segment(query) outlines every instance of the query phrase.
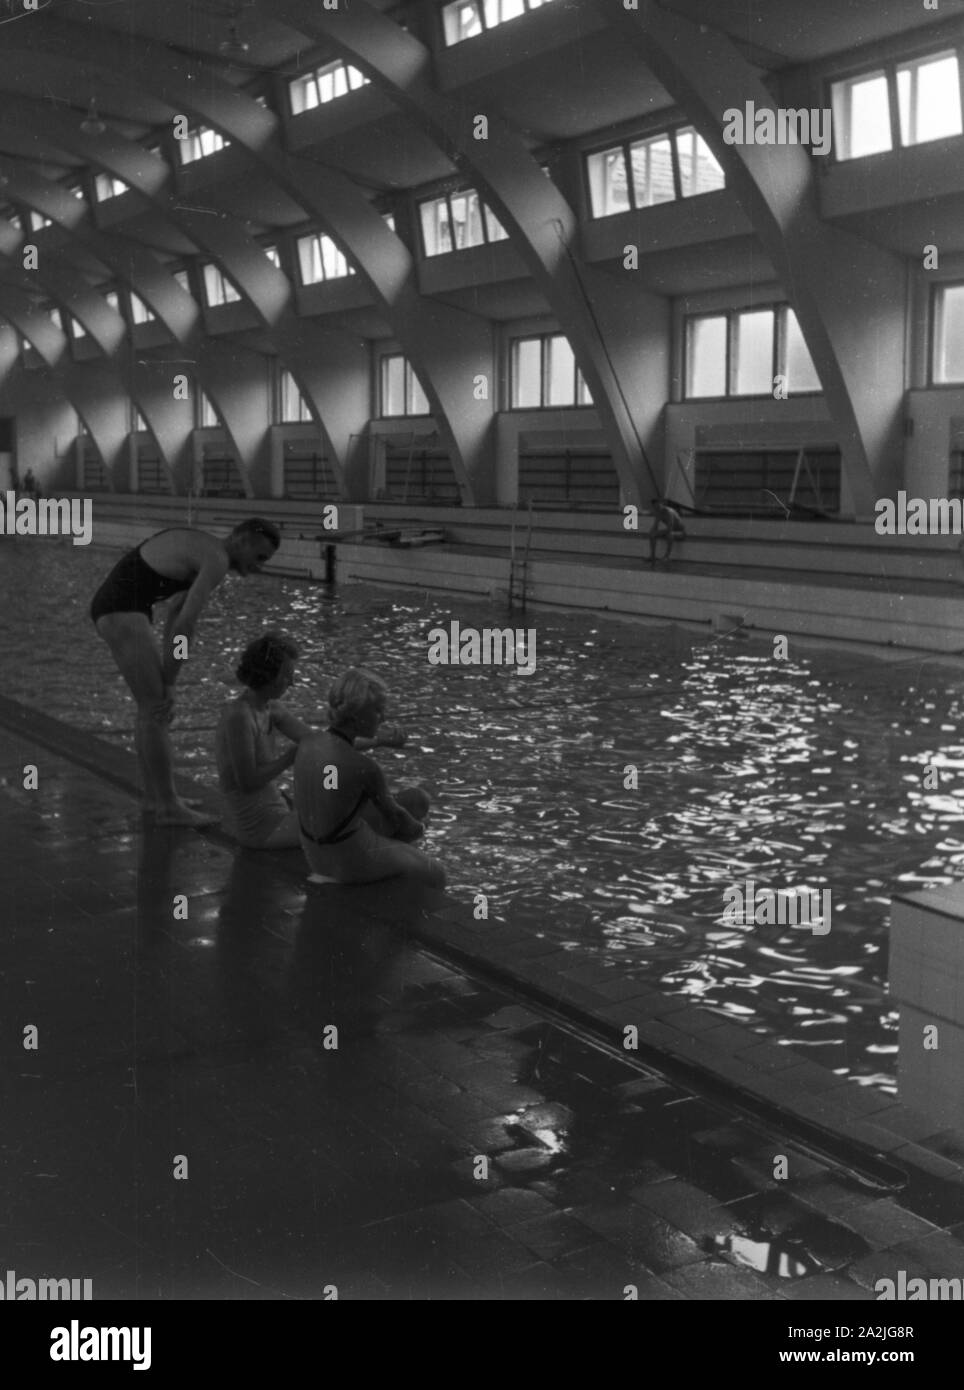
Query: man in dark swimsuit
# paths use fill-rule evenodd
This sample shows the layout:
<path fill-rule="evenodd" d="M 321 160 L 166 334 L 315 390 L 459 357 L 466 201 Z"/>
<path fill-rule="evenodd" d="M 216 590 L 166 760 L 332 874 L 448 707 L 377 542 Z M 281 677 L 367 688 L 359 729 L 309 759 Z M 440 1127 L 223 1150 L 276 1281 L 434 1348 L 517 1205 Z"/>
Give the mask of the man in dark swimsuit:
<path fill-rule="evenodd" d="M 159 532 L 122 556 L 93 598 L 90 613 L 99 634 L 106 642 L 137 703 L 136 742 L 149 810 L 153 806 L 159 824 L 197 826 L 211 823 L 218 818 L 197 813 L 179 798 L 175 790 L 169 728 L 173 712 L 173 690 L 204 604 L 229 571 L 245 576 L 258 572 L 277 550 L 281 533 L 269 522 L 253 518 L 240 523 L 224 541 L 196 529 L 172 528 Z M 152 630 L 153 604 L 168 600 L 168 612 L 163 642 L 159 645 Z"/>

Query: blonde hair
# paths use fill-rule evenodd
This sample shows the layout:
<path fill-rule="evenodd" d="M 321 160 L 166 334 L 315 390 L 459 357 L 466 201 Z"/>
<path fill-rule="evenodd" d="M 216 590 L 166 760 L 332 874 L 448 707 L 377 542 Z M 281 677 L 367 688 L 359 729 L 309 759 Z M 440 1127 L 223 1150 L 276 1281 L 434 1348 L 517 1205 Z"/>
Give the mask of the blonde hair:
<path fill-rule="evenodd" d="M 384 699 L 387 693 L 386 687 L 379 677 L 364 669 L 353 667 L 342 674 L 333 684 L 329 693 L 329 718 L 333 725 L 355 718 L 369 710 L 379 698 Z"/>

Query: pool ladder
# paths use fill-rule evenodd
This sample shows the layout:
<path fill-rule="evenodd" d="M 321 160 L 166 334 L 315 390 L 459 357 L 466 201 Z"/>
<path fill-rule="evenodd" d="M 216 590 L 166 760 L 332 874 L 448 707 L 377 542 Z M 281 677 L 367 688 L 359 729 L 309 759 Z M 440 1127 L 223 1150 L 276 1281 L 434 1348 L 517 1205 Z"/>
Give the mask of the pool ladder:
<path fill-rule="evenodd" d="M 508 604 L 510 613 L 518 607 L 524 614 L 527 604 L 529 559 L 532 535 L 532 502 L 530 497 L 528 507 L 528 522 L 525 546 L 520 560 L 516 557 L 515 524 L 512 525 L 510 535 L 510 555 L 508 597 Z"/>

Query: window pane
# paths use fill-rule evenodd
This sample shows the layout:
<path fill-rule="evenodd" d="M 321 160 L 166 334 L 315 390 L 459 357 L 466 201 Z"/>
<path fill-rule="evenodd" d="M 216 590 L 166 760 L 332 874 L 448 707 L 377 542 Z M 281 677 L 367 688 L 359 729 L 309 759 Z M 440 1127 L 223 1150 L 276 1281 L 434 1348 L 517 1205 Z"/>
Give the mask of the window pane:
<path fill-rule="evenodd" d="M 726 355 L 727 321 L 725 314 L 719 316 L 692 318 L 688 320 L 686 340 L 686 397 L 721 397 L 726 395 Z"/>
<path fill-rule="evenodd" d="M 769 310 L 738 313 L 735 318 L 733 348 L 733 393 L 737 395 L 756 395 L 771 394 L 773 389 L 774 312 Z"/>
<path fill-rule="evenodd" d="M 638 142 L 629 147 L 636 207 L 642 208 L 673 200 L 675 196 L 670 140 L 668 136 L 660 136 L 653 139 Z"/>
<path fill-rule="evenodd" d="M 487 232 L 489 242 L 499 241 L 508 239 L 509 234 L 493 212 L 487 205 L 483 205 Z"/>
<path fill-rule="evenodd" d="M 186 270 L 181 269 L 174 272 L 173 278 L 187 293 L 191 293 L 189 275 Z"/>
<path fill-rule="evenodd" d="M 344 65 L 340 65 L 335 68 L 333 75 L 334 83 L 334 97 L 340 97 L 346 94 L 348 90 L 347 75 Z"/>
<path fill-rule="evenodd" d="M 449 224 L 447 202 L 442 198 L 420 204 L 420 212 L 426 256 L 432 256 L 448 252 L 453 249 Z"/>
<path fill-rule="evenodd" d="M 593 402 L 591 394 L 581 372 L 577 369 L 576 392 L 576 404 L 580 406 L 591 406 Z"/>
<path fill-rule="evenodd" d="M 221 278 L 217 269 L 214 265 L 208 264 L 203 267 L 203 275 L 206 299 L 209 306 L 217 305 L 222 303 L 221 292 Z"/>
<path fill-rule="evenodd" d="M 517 340 L 513 345 L 512 368 L 512 406 L 516 408 L 538 407 L 541 403 L 541 340 L 537 338 Z"/>
<path fill-rule="evenodd" d="M 786 310 L 786 370 L 788 391 L 792 393 L 821 391 L 821 384 L 805 342 L 795 313 L 791 310 Z"/>
<path fill-rule="evenodd" d="M 408 371 L 409 382 L 408 409 L 408 414 L 420 415 L 429 413 L 429 405 L 428 400 L 414 372 L 409 366 Z"/>
<path fill-rule="evenodd" d="M 341 278 L 347 275 L 347 263 L 343 254 L 335 244 L 328 236 L 323 234 L 320 238 L 324 275 L 325 280 Z"/>
<path fill-rule="evenodd" d="M 623 149 L 619 148 L 588 155 L 587 161 L 592 211 L 593 217 L 603 217 L 628 210 L 630 206 Z"/>
<path fill-rule="evenodd" d="M 478 195 L 474 190 L 459 194 L 453 194 L 450 199 L 452 215 L 454 240 L 456 248 L 470 247 L 483 244 L 484 240 L 482 229 L 480 205 Z"/>
<path fill-rule="evenodd" d="M 300 271 L 302 283 L 306 285 L 317 283 L 322 277 L 320 258 L 316 253 L 318 248 L 318 238 L 312 235 L 299 238 L 297 244 Z"/>
<path fill-rule="evenodd" d="M 937 293 L 936 303 L 934 380 L 939 383 L 964 381 L 964 285 L 945 286 Z"/>
<path fill-rule="evenodd" d="M 404 415 L 405 401 L 404 358 L 399 355 L 382 358 L 382 416 Z"/>
<path fill-rule="evenodd" d="M 575 363 L 572 349 L 567 339 L 561 335 L 555 335 L 548 339 L 547 350 L 547 404 L 553 406 L 573 405 L 575 401 Z"/>
<path fill-rule="evenodd" d="M 837 139 L 839 158 L 843 160 L 861 157 L 892 149 L 889 99 L 887 81 L 882 71 L 834 84 L 832 90 L 833 126 Z"/>
<path fill-rule="evenodd" d="M 688 197 L 722 189 L 726 185 L 723 171 L 701 136 L 691 127 L 676 131 L 676 138 L 682 195 Z"/>
<path fill-rule="evenodd" d="M 446 44 L 449 46 L 482 33 L 482 25 L 476 0 L 459 0 L 459 3 L 447 5 L 443 10 L 443 16 Z"/>
<path fill-rule="evenodd" d="M 902 145 L 912 145 L 962 133 L 961 98 L 957 55 L 952 52 L 930 57 L 898 67 L 897 75 Z"/>

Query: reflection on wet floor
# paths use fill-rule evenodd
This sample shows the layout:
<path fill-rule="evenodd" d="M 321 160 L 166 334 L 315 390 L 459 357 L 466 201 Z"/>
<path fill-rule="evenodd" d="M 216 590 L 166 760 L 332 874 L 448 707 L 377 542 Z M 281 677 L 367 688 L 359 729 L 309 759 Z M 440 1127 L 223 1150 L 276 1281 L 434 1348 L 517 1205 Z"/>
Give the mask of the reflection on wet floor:
<path fill-rule="evenodd" d="M 93 1278 L 95 1298 L 315 1298 L 333 1284 L 341 1297 L 423 1299 L 607 1298 L 678 1299 L 873 1298 L 873 1280 L 897 1267 L 929 1270 L 963 1248 L 945 1230 L 964 1219 L 964 1206 L 941 1207 L 934 1187 L 912 1195 L 933 1213 L 924 1218 L 900 1198 L 882 1198 L 724 1108 L 588 1042 L 412 945 L 407 931 L 424 907 L 417 893 L 392 898 L 394 924 L 368 914 L 381 889 L 308 888 L 251 854 L 236 854 L 188 832 L 129 833 L 130 809 L 122 794 L 44 753 L 45 776 L 59 786 L 57 819 L 25 811 L 10 791 L 0 793 L 0 822 L 15 876 L 0 957 L 2 1015 L 38 1023 L 43 1043 L 7 1088 L 0 1179 L 7 1263 L 27 1274 L 55 1272 Z M 774 1179 L 774 1153 L 788 1156 L 790 1179 Z M 176 894 L 188 896 L 188 920 L 174 918 Z M 186 1182 L 171 1176 L 179 1155 L 190 1165 Z M 12 749 L 5 766 L 27 760 L 23 749 Z"/>

